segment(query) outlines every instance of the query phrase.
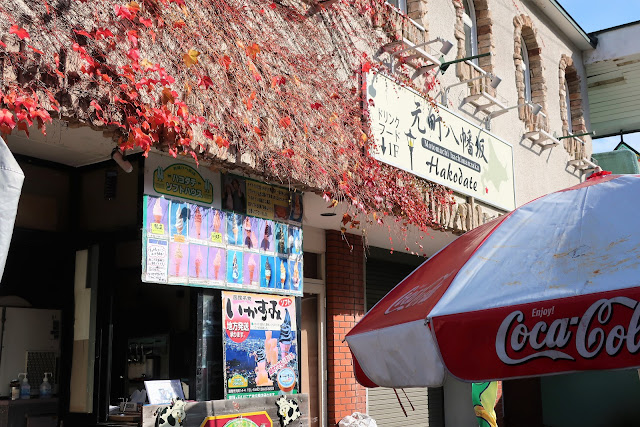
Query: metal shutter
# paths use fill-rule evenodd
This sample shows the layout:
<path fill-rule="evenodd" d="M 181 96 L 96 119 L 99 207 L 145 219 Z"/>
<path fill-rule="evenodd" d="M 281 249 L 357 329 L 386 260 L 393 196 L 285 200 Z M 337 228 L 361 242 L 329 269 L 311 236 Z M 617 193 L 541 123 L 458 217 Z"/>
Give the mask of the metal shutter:
<path fill-rule="evenodd" d="M 378 388 L 368 389 L 368 413 L 380 427 L 397 427 L 415 426 L 444 427 L 443 387 L 438 388 L 414 388 L 397 391 L 407 415 L 406 417 L 392 388 Z M 412 403 L 415 410 L 410 407 Z"/>
<path fill-rule="evenodd" d="M 394 426 L 417 426 L 444 427 L 444 397 L 443 388 L 417 388 L 398 390 L 398 394 L 408 416 L 405 415 L 392 388 L 378 388 L 368 389 L 367 398 L 369 415 L 376 420 L 377 425 L 381 427 Z M 366 309 L 368 310 L 425 260 L 420 257 L 410 257 L 406 255 L 398 255 L 390 254 L 388 250 L 372 250 L 366 264 Z M 412 404 L 415 410 L 410 409 Z"/>

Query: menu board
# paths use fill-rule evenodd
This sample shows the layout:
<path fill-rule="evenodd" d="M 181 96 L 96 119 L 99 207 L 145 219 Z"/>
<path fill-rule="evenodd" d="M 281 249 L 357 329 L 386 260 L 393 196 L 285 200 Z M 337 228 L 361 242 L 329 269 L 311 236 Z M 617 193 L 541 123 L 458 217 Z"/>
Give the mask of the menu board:
<path fill-rule="evenodd" d="M 298 361 L 296 309 L 295 298 L 283 296 L 233 292 L 222 292 L 223 340 L 225 372 L 225 398 L 234 399 L 283 394 L 294 394 L 298 392 Z"/>
<path fill-rule="evenodd" d="M 281 187 L 268 184 L 231 174 L 224 174 L 221 180 L 222 208 L 240 214 L 244 214 L 265 219 L 291 223 L 301 223 L 303 216 L 303 202 L 302 193 L 294 191 Z"/>
<path fill-rule="evenodd" d="M 302 230 L 300 226 L 234 212 L 228 212 L 195 203 L 153 195 L 144 195 L 144 208 L 142 278 L 144 282 L 246 290 L 293 295 L 303 295 L 303 271 Z"/>

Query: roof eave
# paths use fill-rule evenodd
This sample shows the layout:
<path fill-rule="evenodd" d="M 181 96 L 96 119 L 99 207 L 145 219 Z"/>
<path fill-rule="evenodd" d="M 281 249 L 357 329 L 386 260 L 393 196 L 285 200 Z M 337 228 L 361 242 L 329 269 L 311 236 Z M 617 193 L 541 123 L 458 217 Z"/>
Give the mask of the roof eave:
<path fill-rule="evenodd" d="M 561 31 L 582 51 L 595 48 L 597 44 L 597 36 L 586 33 L 564 8 L 555 0 L 528 0 L 537 6 L 554 24 L 558 26 Z"/>

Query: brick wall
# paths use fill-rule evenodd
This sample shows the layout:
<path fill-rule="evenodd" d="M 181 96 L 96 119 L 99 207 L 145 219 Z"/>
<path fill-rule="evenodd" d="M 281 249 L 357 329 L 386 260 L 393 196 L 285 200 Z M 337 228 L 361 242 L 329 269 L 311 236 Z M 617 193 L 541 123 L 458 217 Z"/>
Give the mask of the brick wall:
<path fill-rule="evenodd" d="M 328 425 L 335 425 L 344 417 L 356 411 L 366 413 L 366 390 L 355 381 L 351 355 L 347 343 L 343 341 L 346 334 L 364 315 L 364 254 L 361 236 L 346 234 L 346 242 L 339 231 L 327 230 L 326 235 L 326 281 L 327 319 L 328 415 Z"/>
<path fill-rule="evenodd" d="M 489 8 L 487 0 L 470 0 L 475 13 L 476 23 L 477 45 L 477 53 L 481 54 L 491 52 L 495 52 L 495 45 L 492 28 L 493 24 L 491 12 Z M 455 35 L 457 42 L 457 59 L 466 57 L 464 25 L 463 23 L 464 7 L 462 0 L 453 0 L 453 4 L 456 12 Z M 456 72 L 459 79 L 466 80 L 479 76 L 479 73 L 466 63 L 458 63 L 456 66 Z M 486 85 L 487 82 L 481 80 L 469 83 L 470 94 L 478 93 L 482 88 L 490 94 L 495 96 L 496 90 L 491 87 Z M 488 73 L 493 73 L 494 69 L 494 63 L 493 56 L 479 58 L 477 65 Z"/>
<path fill-rule="evenodd" d="M 560 108 L 560 114 L 562 122 L 563 135 L 569 135 L 568 121 L 571 121 L 573 134 L 586 132 L 586 122 L 585 124 L 580 87 L 580 78 L 571 57 L 563 54 L 559 64 L 559 86 Z M 573 158 L 578 159 L 586 157 L 584 146 L 573 138 L 563 140 L 565 149 Z M 565 81 L 568 87 L 571 117 L 568 117 L 566 101 Z"/>
<path fill-rule="evenodd" d="M 542 106 L 542 111 L 546 116 L 547 112 L 547 88 L 544 76 L 544 66 L 542 62 L 541 50 L 541 44 L 532 20 L 529 16 L 523 14 L 513 18 L 514 28 L 514 60 L 516 68 L 516 85 L 518 92 L 518 104 L 525 104 L 525 83 L 523 71 L 523 60 L 521 52 L 522 40 L 524 40 L 526 46 L 529 63 L 530 72 L 531 94 L 532 102 Z M 542 129 L 549 132 L 548 119 L 541 114 L 534 115 L 530 106 L 523 106 L 518 109 L 520 119 L 524 121 L 528 131 Z"/>

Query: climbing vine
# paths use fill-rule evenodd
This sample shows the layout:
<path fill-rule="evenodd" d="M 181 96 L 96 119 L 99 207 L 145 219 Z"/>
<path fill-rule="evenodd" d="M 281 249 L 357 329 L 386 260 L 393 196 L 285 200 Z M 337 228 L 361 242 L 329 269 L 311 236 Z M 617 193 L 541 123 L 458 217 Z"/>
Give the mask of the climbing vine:
<path fill-rule="evenodd" d="M 0 84 L 0 133 L 28 132 L 36 125 L 44 132 L 52 117 L 80 122 L 111 134 L 122 150 L 141 149 L 145 154 L 154 147 L 177 156 L 185 155 L 229 168 L 244 168 L 280 182 L 322 191 L 330 206 L 345 200 L 352 208 L 343 218 L 344 228 L 360 226 L 358 217 L 382 223 L 389 214 L 400 218 L 403 228 L 412 223 L 426 232 L 433 227 L 432 201 L 447 205 L 452 197 L 446 189 L 380 163 L 367 154 L 373 141 L 363 108 L 362 71 L 374 67 L 373 52 L 395 35 L 395 12 L 380 0 L 329 1 L 322 4 L 297 0 L 140 0 L 127 3 L 120 0 L 4 0 L 0 5 L 0 57 L 2 74 Z M 432 79 L 420 90 L 427 91 L 435 86 Z"/>

